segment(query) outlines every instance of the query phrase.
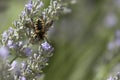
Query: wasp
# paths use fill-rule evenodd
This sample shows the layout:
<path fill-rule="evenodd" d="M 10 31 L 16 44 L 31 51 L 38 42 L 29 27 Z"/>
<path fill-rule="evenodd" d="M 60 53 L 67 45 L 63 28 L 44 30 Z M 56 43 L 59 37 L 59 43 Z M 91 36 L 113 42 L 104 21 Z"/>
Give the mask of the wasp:
<path fill-rule="evenodd" d="M 36 40 L 40 41 L 46 39 L 48 42 L 47 36 L 46 38 L 46 34 L 49 29 L 53 24 L 53 20 L 52 20 L 48 22 L 47 22 L 42 18 L 38 18 L 36 21 L 34 28 L 34 33 L 33 38 Z"/>

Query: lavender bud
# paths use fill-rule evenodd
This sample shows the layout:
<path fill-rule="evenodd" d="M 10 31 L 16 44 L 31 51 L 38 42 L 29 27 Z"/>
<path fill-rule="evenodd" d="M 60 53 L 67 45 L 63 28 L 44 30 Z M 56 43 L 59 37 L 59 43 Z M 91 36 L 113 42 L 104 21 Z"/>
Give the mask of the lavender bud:
<path fill-rule="evenodd" d="M 12 40 L 8 40 L 7 46 L 10 48 L 13 47 L 13 41 Z"/>
<path fill-rule="evenodd" d="M 49 43 L 45 42 L 41 44 L 42 49 L 46 51 L 48 51 L 51 47 Z"/>
<path fill-rule="evenodd" d="M 22 75 L 21 80 L 25 80 L 27 79 L 23 76 Z"/>
<path fill-rule="evenodd" d="M 43 2 L 40 2 L 38 6 L 37 5 L 36 9 L 40 9 L 43 5 L 44 6 Z"/>
<path fill-rule="evenodd" d="M 31 3 L 29 3 L 25 5 L 26 9 L 30 11 L 32 10 L 33 6 Z"/>
<path fill-rule="evenodd" d="M 10 27 L 8 31 L 10 33 L 8 34 L 13 34 L 14 31 L 12 27 Z"/>
<path fill-rule="evenodd" d="M 24 62 L 21 63 L 21 68 L 25 69 L 27 66 L 28 65 Z"/>
<path fill-rule="evenodd" d="M 25 48 L 24 51 L 24 53 L 27 55 L 25 56 L 30 56 L 32 52 L 33 51 L 29 48 Z"/>
<path fill-rule="evenodd" d="M 8 38 L 8 36 L 7 31 L 4 31 L 2 35 L 3 42 L 4 40 L 5 42 Z"/>
<path fill-rule="evenodd" d="M 17 48 L 17 44 L 13 44 L 11 48 Z"/>
<path fill-rule="evenodd" d="M 24 12 L 26 11 L 22 11 L 21 16 L 24 17 L 26 13 Z"/>
<path fill-rule="evenodd" d="M 33 6 L 32 2 L 29 2 L 29 3 L 25 5 L 25 7 L 27 15 L 28 17 L 30 15 L 33 9 Z"/>
<path fill-rule="evenodd" d="M 7 71 L 10 71 L 14 69 L 15 69 L 15 68 L 17 65 L 17 61 L 13 61 L 11 65 L 11 68 Z"/>
<path fill-rule="evenodd" d="M 20 40 L 18 43 L 18 46 L 22 46 L 23 44 L 22 40 L 21 42 Z"/>

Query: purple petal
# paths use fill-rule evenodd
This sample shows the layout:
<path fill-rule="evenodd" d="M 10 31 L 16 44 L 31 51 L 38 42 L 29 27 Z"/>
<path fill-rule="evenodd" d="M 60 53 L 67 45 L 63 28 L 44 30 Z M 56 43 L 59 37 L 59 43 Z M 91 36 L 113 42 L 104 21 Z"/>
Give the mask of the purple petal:
<path fill-rule="evenodd" d="M 10 71 L 16 68 L 17 64 L 17 61 L 13 61 L 11 65 L 11 68 L 7 71 Z"/>
<path fill-rule="evenodd" d="M 13 41 L 12 40 L 8 40 L 7 46 L 10 48 L 12 47 Z"/>
<path fill-rule="evenodd" d="M 33 6 L 31 3 L 26 4 L 25 6 L 28 10 L 32 10 Z"/>
<path fill-rule="evenodd" d="M 5 40 L 7 40 L 8 36 L 7 31 L 4 31 L 2 35 L 2 38 Z"/>
<path fill-rule="evenodd" d="M 24 53 L 28 56 L 32 54 L 32 50 L 29 48 L 25 48 L 24 51 Z"/>
<path fill-rule="evenodd" d="M 15 68 L 17 64 L 16 60 L 15 62 L 14 60 L 11 65 L 14 69 Z"/>
<path fill-rule="evenodd" d="M 8 31 L 11 35 L 14 31 L 12 27 L 10 27 Z"/>
<path fill-rule="evenodd" d="M 21 76 L 21 80 L 25 80 L 27 79 L 23 76 L 22 78 Z"/>
<path fill-rule="evenodd" d="M 45 42 L 41 44 L 41 46 L 43 49 L 47 51 L 48 50 L 51 48 L 50 44 L 46 42 Z"/>
<path fill-rule="evenodd" d="M 41 8 L 44 4 L 43 4 L 42 0 L 39 5 L 38 4 L 37 9 Z"/>

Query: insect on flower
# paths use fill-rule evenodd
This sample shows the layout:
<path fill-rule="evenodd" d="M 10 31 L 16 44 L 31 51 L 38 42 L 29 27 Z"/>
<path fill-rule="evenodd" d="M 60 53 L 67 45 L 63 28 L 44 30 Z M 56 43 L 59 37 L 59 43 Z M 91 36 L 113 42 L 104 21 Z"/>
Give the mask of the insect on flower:
<path fill-rule="evenodd" d="M 34 36 L 33 34 L 32 38 L 39 41 L 45 40 L 44 39 L 48 41 L 47 36 L 46 38 L 46 34 L 49 29 L 52 25 L 53 24 L 53 20 L 52 20 L 48 22 L 47 22 L 42 18 L 38 18 L 35 23 L 34 28 Z"/>

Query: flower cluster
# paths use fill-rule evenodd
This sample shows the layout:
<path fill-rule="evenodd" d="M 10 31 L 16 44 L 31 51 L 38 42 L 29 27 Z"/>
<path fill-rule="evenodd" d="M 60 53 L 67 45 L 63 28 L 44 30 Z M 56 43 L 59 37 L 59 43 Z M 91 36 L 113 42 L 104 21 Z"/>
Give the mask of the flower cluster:
<path fill-rule="evenodd" d="M 112 77 L 111 75 L 107 80 L 120 80 L 120 73 L 119 72 L 115 75 L 117 76 Z"/>
<path fill-rule="evenodd" d="M 120 30 L 116 30 L 115 35 L 115 39 L 108 44 L 108 49 L 110 50 L 114 50 L 115 48 L 119 48 L 120 46 Z"/>
<path fill-rule="evenodd" d="M 104 56 L 104 58 L 108 63 L 110 61 L 115 57 L 119 55 L 120 41 L 120 30 L 118 28 L 114 33 L 113 37 L 112 35 L 112 40 L 109 41 L 107 45 L 107 50 Z"/>
<path fill-rule="evenodd" d="M 47 63 L 49 59 L 53 54 L 52 53 L 54 49 L 47 38 L 47 31 L 53 26 L 53 22 L 59 17 L 59 15 L 63 9 L 62 4 L 60 0 L 51 0 L 49 5 L 48 8 L 44 8 L 44 5 L 42 1 L 40 0 L 36 0 L 38 1 L 34 2 L 30 0 L 28 4 L 26 4 L 24 9 L 21 14 L 19 18 L 19 20 L 15 21 L 13 27 L 11 27 L 7 30 L 3 32 L 1 41 L 2 45 L 0 49 L 0 55 L 3 59 L 7 61 L 8 71 L 12 72 L 12 73 L 14 76 L 14 80 L 31 80 L 35 79 L 42 74 L 42 69 L 49 63 Z M 39 22 L 35 21 L 40 18 Z"/>

